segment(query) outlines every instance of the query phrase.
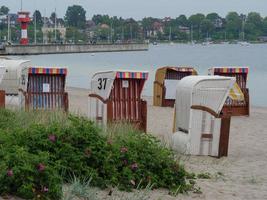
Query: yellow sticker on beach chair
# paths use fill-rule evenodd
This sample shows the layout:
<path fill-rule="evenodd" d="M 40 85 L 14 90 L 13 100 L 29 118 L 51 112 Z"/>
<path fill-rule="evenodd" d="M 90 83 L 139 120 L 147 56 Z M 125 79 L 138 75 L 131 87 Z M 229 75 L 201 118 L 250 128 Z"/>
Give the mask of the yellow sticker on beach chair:
<path fill-rule="evenodd" d="M 230 91 L 229 93 L 229 97 L 233 100 L 242 101 L 244 101 L 244 95 L 241 90 L 238 84 L 236 82 L 233 87 Z"/>

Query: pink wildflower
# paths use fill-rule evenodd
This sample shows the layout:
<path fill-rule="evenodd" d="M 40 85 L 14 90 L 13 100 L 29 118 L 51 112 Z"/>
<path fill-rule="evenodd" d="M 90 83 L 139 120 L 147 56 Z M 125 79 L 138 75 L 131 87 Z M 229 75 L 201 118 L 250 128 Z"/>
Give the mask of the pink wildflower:
<path fill-rule="evenodd" d="M 43 187 L 42 191 L 45 193 L 46 193 L 50 190 L 46 187 Z"/>
<path fill-rule="evenodd" d="M 129 151 L 128 150 L 127 147 L 122 147 L 120 150 L 121 153 L 125 153 Z"/>
<path fill-rule="evenodd" d="M 131 165 L 131 169 L 134 171 L 138 169 L 138 164 L 136 163 L 134 163 Z"/>
<path fill-rule="evenodd" d="M 37 168 L 39 172 L 41 172 L 45 170 L 46 166 L 44 164 L 40 163 L 41 164 L 38 164 Z"/>
<path fill-rule="evenodd" d="M 15 174 L 13 174 L 13 171 L 14 170 L 11 169 L 7 170 L 7 176 L 11 177 Z"/>
<path fill-rule="evenodd" d="M 48 138 L 52 143 L 56 142 L 56 135 L 52 134 L 48 136 Z"/>

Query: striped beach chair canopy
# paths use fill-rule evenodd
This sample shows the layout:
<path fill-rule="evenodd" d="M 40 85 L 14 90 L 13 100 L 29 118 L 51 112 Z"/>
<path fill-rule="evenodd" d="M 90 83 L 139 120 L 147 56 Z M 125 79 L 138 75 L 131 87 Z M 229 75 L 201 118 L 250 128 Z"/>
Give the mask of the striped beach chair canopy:
<path fill-rule="evenodd" d="M 34 74 L 51 75 L 65 75 L 66 77 L 67 73 L 67 68 L 65 67 L 47 67 L 37 66 L 33 66 L 28 68 L 28 73 L 30 74 Z"/>
<path fill-rule="evenodd" d="M 148 77 L 148 72 L 146 71 L 128 71 L 120 70 L 122 71 L 117 71 L 116 74 L 116 78 L 122 78 L 137 79 L 146 79 L 147 81 Z"/>
<path fill-rule="evenodd" d="M 244 74 L 248 74 L 249 70 L 249 67 L 240 67 L 230 66 L 228 67 L 213 67 L 209 69 L 210 74 L 213 75 L 217 73 L 222 73 L 220 74 L 227 73 L 234 73 L 238 74 L 242 73 Z"/>

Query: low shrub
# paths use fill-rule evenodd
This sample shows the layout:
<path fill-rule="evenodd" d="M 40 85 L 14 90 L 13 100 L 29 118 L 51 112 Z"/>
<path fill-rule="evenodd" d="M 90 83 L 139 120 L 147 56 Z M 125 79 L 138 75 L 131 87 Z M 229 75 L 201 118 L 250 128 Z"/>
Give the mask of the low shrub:
<path fill-rule="evenodd" d="M 61 184 L 62 186 L 62 181 L 56 170 L 49 163 L 49 157 L 48 153 L 42 152 L 35 154 L 30 153 L 26 148 L 18 146 L 13 146 L 1 145 L 0 154 L 0 194 L 4 195 L 7 194 L 14 194 L 20 197 L 27 199 L 47 199 L 59 199 L 62 195 Z"/>
<path fill-rule="evenodd" d="M 160 142 L 154 137 L 148 134 L 142 133 L 129 126 L 110 127 L 106 131 L 102 131 L 92 122 L 84 118 L 63 114 L 59 115 L 43 113 L 36 113 L 34 118 L 32 113 L 14 112 L 4 110 L 0 110 L 0 157 L 1 161 L 0 168 L 0 194 L 14 194 L 27 199 L 37 198 L 46 199 L 59 199 L 62 195 L 62 184 L 67 183 L 70 177 L 76 176 L 83 181 L 92 176 L 90 184 L 101 188 L 105 188 L 110 186 L 129 191 L 134 188 L 143 188 L 152 183 L 154 188 L 163 187 L 178 192 L 184 192 L 189 190 L 193 187 L 187 179 L 190 176 L 178 162 L 171 150 L 162 146 Z"/>

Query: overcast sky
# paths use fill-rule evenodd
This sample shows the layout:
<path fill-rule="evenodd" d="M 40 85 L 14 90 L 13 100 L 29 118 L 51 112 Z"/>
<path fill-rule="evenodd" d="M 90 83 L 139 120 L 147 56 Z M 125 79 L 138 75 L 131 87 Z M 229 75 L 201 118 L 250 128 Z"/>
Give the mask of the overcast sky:
<path fill-rule="evenodd" d="M 73 4 L 82 5 L 85 9 L 87 13 L 87 17 L 91 17 L 95 14 L 108 14 L 112 16 L 121 16 L 126 18 L 132 17 L 136 19 L 140 19 L 146 16 L 159 17 L 164 17 L 168 16 L 172 17 L 176 17 L 182 14 L 189 16 L 196 13 L 202 13 L 206 14 L 212 12 L 217 12 L 223 17 L 230 11 L 235 11 L 246 14 L 251 11 L 259 12 L 263 17 L 267 16 L 267 0 L 23 0 L 23 10 L 32 11 L 36 9 L 40 10 L 42 14 L 48 16 L 56 9 L 59 16 L 63 17 L 68 6 Z M 5 5 L 9 7 L 13 13 L 17 12 L 20 8 L 20 0 L 0 0 L 0 6 Z"/>

